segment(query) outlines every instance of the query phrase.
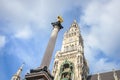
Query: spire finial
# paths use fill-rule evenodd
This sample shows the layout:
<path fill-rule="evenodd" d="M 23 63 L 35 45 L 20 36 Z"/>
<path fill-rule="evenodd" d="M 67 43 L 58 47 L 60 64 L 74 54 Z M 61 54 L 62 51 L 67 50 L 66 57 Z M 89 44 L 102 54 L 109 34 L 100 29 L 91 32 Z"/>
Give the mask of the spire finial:
<path fill-rule="evenodd" d="M 75 18 L 74 21 L 75 24 L 77 22 Z"/>
<path fill-rule="evenodd" d="M 100 73 L 97 74 L 98 76 L 97 80 L 101 80 L 100 75 Z"/>
<path fill-rule="evenodd" d="M 22 69 L 25 64 L 24 62 L 23 62 L 20 68 Z"/>
<path fill-rule="evenodd" d="M 119 80 L 117 74 L 113 68 L 113 74 L 114 80 Z"/>

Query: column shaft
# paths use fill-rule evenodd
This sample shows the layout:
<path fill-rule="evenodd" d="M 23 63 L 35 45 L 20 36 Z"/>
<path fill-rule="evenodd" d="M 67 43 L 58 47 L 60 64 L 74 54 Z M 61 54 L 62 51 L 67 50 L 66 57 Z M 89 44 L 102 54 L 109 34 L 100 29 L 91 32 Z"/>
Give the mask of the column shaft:
<path fill-rule="evenodd" d="M 41 66 L 42 67 L 46 66 L 49 67 L 52 55 L 55 45 L 57 36 L 58 34 L 59 29 L 60 30 L 59 26 L 55 25 L 53 28 L 50 39 L 49 40 L 45 53 L 42 61 Z"/>

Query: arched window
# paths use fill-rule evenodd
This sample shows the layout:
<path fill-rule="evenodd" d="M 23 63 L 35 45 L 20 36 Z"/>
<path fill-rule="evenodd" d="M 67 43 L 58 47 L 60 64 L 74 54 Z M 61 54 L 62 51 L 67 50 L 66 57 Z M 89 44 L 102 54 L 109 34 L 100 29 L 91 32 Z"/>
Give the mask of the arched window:
<path fill-rule="evenodd" d="M 69 48 L 70 52 L 72 49 L 72 45 L 70 45 L 70 50 Z"/>
<path fill-rule="evenodd" d="M 69 49 L 68 45 L 67 47 L 66 45 L 66 51 L 70 50 Z"/>
<path fill-rule="evenodd" d="M 79 55 L 77 59 L 78 63 L 80 63 L 80 57 Z"/>
<path fill-rule="evenodd" d="M 71 37 L 71 33 L 70 32 L 69 37 Z"/>
<path fill-rule="evenodd" d="M 68 34 L 66 34 L 66 38 L 68 38 Z"/>
<path fill-rule="evenodd" d="M 74 35 L 76 35 L 76 32 L 74 32 Z"/>
<path fill-rule="evenodd" d="M 81 55 L 80 58 L 80 62 L 82 65 L 83 60 Z"/>
<path fill-rule="evenodd" d="M 82 56 L 78 56 L 77 59 L 77 63 L 83 64 L 82 63 Z"/>
<path fill-rule="evenodd" d="M 72 32 L 72 37 L 74 35 Z"/>
<path fill-rule="evenodd" d="M 74 45 L 72 45 L 71 48 L 71 50 L 74 50 Z"/>

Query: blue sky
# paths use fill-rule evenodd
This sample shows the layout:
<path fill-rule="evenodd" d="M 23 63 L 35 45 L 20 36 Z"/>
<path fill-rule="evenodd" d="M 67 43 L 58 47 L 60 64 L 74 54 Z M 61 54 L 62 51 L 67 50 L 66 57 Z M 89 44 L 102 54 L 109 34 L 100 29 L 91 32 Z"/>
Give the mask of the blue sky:
<path fill-rule="evenodd" d="M 52 29 L 51 22 L 57 21 L 56 20 L 56 16 L 60 15 L 64 18 L 64 22 L 61 24 L 65 27 L 59 32 L 53 55 L 52 61 L 50 67 L 50 71 L 52 68 L 55 53 L 56 51 L 61 49 L 62 42 L 64 31 L 68 30 L 74 19 L 76 19 L 80 27 L 82 36 L 83 36 L 84 42 L 84 46 L 85 56 L 89 64 L 90 68 L 90 74 L 94 74 L 99 72 L 103 72 L 110 71 L 114 68 L 115 69 L 120 69 L 120 36 L 120 8 L 119 10 L 120 4 L 119 6 L 120 1 L 118 0 L 68 0 L 70 1 L 64 0 L 12 0 L 0 0 L 0 74 L 1 80 L 10 80 L 12 76 L 17 70 L 21 65 L 24 61 L 25 62 L 25 66 L 24 67 L 22 75 L 21 73 L 22 78 L 31 69 L 37 68 L 40 64 L 47 45 Z"/>

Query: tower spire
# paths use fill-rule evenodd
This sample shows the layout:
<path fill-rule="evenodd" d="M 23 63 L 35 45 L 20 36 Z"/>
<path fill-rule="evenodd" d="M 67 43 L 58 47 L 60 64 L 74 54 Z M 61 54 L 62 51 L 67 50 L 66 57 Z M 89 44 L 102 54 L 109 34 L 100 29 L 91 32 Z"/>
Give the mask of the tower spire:
<path fill-rule="evenodd" d="M 98 72 L 97 76 L 98 74 L 97 80 L 101 80 L 100 74 Z"/>
<path fill-rule="evenodd" d="M 76 19 L 75 18 L 73 22 L 76 23 L 77 23 Z"/>
<path fill-rule="evenodd" d="M 75 20 L 73 20 L 73 22 L 70 28 L 73 27 L 78 27 L 77 21 Z"/>
<path fill-rule="evenodd" d="M 12 76 L 11 80 L 20 80 L 20 75 L 22 71 L 23 67 L 25 63 L 23 63 L 16 73 Z"/>
<path fill-rule="evenodd" d="M 117 74 L 113 68 L 113 72 L 114 80 L 119 80 Z"/>

